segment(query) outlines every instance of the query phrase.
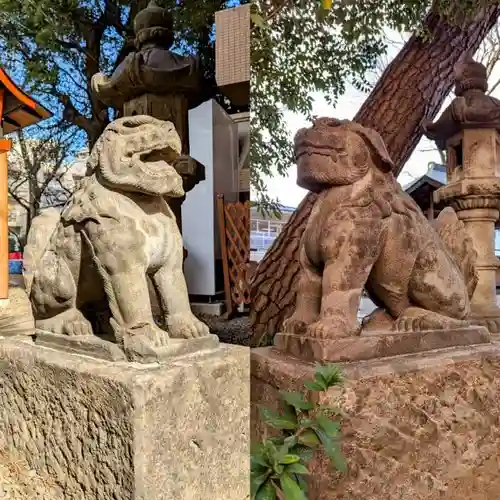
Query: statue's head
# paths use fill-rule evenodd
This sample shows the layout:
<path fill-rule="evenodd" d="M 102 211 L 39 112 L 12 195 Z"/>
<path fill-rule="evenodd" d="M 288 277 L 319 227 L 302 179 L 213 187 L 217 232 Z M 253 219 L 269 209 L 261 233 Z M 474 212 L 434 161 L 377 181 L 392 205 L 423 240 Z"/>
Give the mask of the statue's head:
<path fill-rule="evenodd" d="M 354 122 L 329 118 L 319 118 L 314 121 L 312 127 L 299 130 L 295 137 L 295 157 L 297 165 L 297 185 L 314 192 L 319 192 L 326 188 L 337 185 L 349 185 L 363 178 L 368 172 L 370 168 L 374 167 L 385 173 L 391 172 L 394 166 L 383 141 L 379 134 Z"/>
<path fill-rule="evenodd" d="M 172 164 L 179 156 L 181 152 L 181 140 L 172 123 L 154 118 L 150 116 L 141 115 L 124 117 L 117 119 L 108 125 L 93 148 L 87 164 L 87 175 L 95 174 L 100 181 L 112 187 L 125 191 L 176 198 L 184 195 L 182 178 L 175 169 Z"/>

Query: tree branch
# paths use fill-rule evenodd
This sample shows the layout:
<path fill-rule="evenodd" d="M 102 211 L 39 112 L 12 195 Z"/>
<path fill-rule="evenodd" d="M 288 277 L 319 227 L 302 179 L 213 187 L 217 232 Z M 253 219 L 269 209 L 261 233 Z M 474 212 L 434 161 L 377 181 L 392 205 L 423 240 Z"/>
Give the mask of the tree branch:
<path fill-rule="evenodd" d="M 17 193 L 13 192 L 9 189 L 8 191 L 10 196 L 24 209 L 29 212 L 30 207 L 29 206 L 29 202 L 26 201 L 21 198 Z"/>

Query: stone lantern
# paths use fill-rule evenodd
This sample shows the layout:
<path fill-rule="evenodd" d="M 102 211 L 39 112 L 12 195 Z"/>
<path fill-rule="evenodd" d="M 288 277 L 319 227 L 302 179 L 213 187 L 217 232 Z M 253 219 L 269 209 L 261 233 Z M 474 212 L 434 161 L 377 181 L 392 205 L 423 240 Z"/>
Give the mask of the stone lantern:
<path fill-rule="evenodd" d="M 434 192 L 434 203 L 443 202 L 453 207 L 464 224 L 472 239 L 478 255 L 477 262 L 479 280 L 471 302 L 471 321 L 476 324 L 484 325 L 493 333 L 500 333 L 500 310 L 496 303 L 496 274 L 500 261 L 495 255 L 495 226 L 500 214 L 500 101 L 486 94 L 488 88 L 486 67 L 470 58 L 455 68 L 455 98 L 435 123 L 426 122 L 423 126 L 425 135 L 434 140 L 439 148 L 447 151 L 447 164 L 448 184 Z"/>
<path fill-rule="evenodd" d="M 190 190 L 203 178 L 203 167 L 189 156 L 188 117 L 188 110 L 190 99 L 199 92 L 201 79 L 196 57 L 179 55 L 171 51 L 174 42 L 173 31 L 173 20 L 169 11 L 156 5 L 153 0 L 147 7 L 138 13 L 134 20 L 135 46 L 136 50 L 127 55 L 109 78 L 101 73 L 94 75 L 91 82 L 94 95 L 105 104 L 120 111 L 123 116 L 146 114 L 162 120 L 172 121 L 181 138 L 183 155 L 177 161 L 176 168 L 183 177 L 185 192 Z M 181 229 L 180 207 L 183 200 L 169 200 Z"/>

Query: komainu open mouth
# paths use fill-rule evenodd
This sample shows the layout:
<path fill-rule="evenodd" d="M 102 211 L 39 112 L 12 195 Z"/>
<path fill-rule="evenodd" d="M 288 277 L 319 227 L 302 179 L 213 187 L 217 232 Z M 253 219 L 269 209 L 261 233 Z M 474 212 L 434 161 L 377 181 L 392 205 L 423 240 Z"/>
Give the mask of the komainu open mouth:
<path fill-rule="evenodd" d="M 305 139 L 297 143 L 296 144 L 294 149 L 295 159 L 297 159 L 305 155 L 312 155 L 331 156 L 335 152 L 330 144 L 324 145 L 318 144 L 309 140 Z"/>
<path fill-rule="evenodd" d="M 151 150 L 147 150 L 139 155 L 142 162 L 156 162 L 163 161 L 171 165 L 179 156 L 179 152 L 169 146 L 165 147 Z"/>

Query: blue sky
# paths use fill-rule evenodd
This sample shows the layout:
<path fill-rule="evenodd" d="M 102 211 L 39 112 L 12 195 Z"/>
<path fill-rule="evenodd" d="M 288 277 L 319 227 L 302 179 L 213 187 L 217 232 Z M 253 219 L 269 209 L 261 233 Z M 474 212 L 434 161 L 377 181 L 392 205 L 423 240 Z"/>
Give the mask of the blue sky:
<path fill-rule="evenodd" d="M 43 93 L 34 91 L 31 95 L 55 115 L 51 122 L 54 122 L 60 119 L 62 111 L 61 106 L 54 97 L 50 97 Z M 65 76 L 65 85 L 64 91 L 75 99 L 75 105 L 77 109 L 85 114 L 85 108 L 78 104 L 81 99 L 84 103 L 87 98 L 84 89 L 79 88 Z M 25 84 L 25 71 L 23 65 L 16 63 L 13 68 L 9 68 L 9 74 L 13 80 L 25 90 L 29 92 Z M 112 41 L 103 47 L 108 57 L 115 58 L 120 46 L 115 44 Z M 75 75 L 75 68 L 68 63 L 59 60 L 59 65 L 62 70 L 71 74 Z M 75 144 L 75 149 L 79 150 L 84 148 L 86 144 L 86 135 L 82 132 Z M 39 137 L 42 132 L 37 125 L 26 130 L 27 134 L 32 137 Z M 247 2 L 239 0 L 228 0 L 228 6 L 233 7 Z M 178 47 L 178 52 L 191 52 L 189 46 Z M 0 45 L 0 50 L 4 49 L 3 51 L 4 57 L 8 57 L 8 51 Z M 107 34 L 116 39 L 116 34 L 109 33 Z M 127 10 L 126 7 L 123 11 L 123 15 L 126 16 Z"/>

